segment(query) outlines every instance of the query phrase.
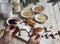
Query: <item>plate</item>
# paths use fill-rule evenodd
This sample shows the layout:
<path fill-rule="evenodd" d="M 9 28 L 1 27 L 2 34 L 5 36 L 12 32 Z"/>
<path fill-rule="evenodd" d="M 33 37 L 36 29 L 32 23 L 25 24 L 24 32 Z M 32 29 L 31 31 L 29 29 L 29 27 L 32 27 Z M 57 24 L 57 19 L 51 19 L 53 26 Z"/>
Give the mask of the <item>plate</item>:
<path fill-rule="evenodd" d="M 25 18 L 31 18 L 32 14 L 33 15 L 31 10 L 29 10 L 25 9 L 21 11 L 21 16 Z"/>
<path fill-rule="evenodd" d="M 45 8 L 41 5 L 35 5 L 32 9 L 33 11 L 37 13 L 41 13 L 44 9 Z"/>
<path fill-rule="evenodd" d="M 47 15 L 43 14 L 37 14 L 34 18 L 34 20 L 40 23 L 44 23 L 48 18 Z"/>

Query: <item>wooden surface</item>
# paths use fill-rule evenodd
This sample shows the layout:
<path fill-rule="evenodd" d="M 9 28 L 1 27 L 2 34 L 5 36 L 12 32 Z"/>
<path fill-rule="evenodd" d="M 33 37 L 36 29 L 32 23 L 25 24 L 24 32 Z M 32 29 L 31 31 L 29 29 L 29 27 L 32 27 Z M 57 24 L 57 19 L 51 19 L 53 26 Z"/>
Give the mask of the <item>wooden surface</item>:
<path fill-rule="evenodd" d="M 47 0 L 40 0 L 40 2 L 36 5 L 40 5 L 44 6 L 45 9 L 42 13 L 46 14 L 48 17 L 47 23 L 46 21 L 44 25 L 50 26 L 48 25 L 53 26 L 54 31 L 55 30 L 59 30 L 60 29 L 59 24 L 60 26 L 60 3 L 55 4 L 57 5 L 52 6 L 52 3 L 47 3 Z M 31 7 L 30 5 L 29 7 Z M 0 26 L 1 28 L 1 24 Z"/>
<path fill-rule="evenodd" d="M 39 4 L 43 5 L 45 9 L 43 13 L 45 13 L 48 17 L 48 21 L 44 24 L 47 25 L 51 25 L 52 26 L 54 30 L 59 30 L 60 29 L 59 24 L 60 26 L 60 13 L 59 9 L 60 7 L 60 3 L 55 4 L 57 5 L 52 6 L 52 3 L 47 3 L 47 0 L 40 0 L 40 3 Z"/>
<path fill-rule="evenodd" d="M 56 31 L 60 30 L 60 12 L 59 7 L 60 9 L 60 3 L 55 4 L 57 5 L 52 6 L 52 3 L 47 3 L 47 0 L 40 0 L 40 2 L 36 4 L 38 5 L 42 5 L 44 7 L 44 11 L 42 13 L 46 14 L 48 16 L 48 20 L 43 24 L 36 25 L 37 27 L 42 26 L 52 26 L 52 30 Z M 35 5 L 31 4 L 25 8 L 30 9 L 31 8 Z M 24 38 L 24 36 L 21 37 L 25 39 L 25 40 L 29 40 L 27 38 L 29 37 Z M 26 35 L 28 34 L 24 34 L 22 35 Z"/>
<path fill-rule="evenodd" d="M 52 7 L 52 3 L 47 3 L 47 0 L 40 0 L 40 2 L 36 5 L 40 5 L 44 6 L 45 9 L 44 10 L 42 13 L 46 14 L 48 16 L 48 20 L 43 24 L 37 25 L 40 26 L 52 26 L 52 30 L 56 31 L 59 30 L 60 30 L 60 9 L 59 11 L 60 6 L 60 2 L 53 6 Z M 46 38 L 40 40 L 41 44 L 53 44 L 52 41 L 53 41 L 55 40 L 50 39 L 44 39 Z M 25 8 L 29 9 L 35 5 L 32 4 L 27 7 Z M 23 36 L 21 37 L 24 38 L 25 40 L 29 40 L 27 38 L 29 37 Z M 60 43 L 56 43 L 54 44 L 59 44 Z M 25 35 L 27 34 L 22 34 Z M 56 39 L 55 42 L 56 41 L 57 41 Z M 60 40 L 58 40 L 58 41 L 59 41 Z"/>
<path fill-rule="evenodd" d="M 48 20 L 44 24 L 41 24 L 45 26 L 51 26 L 54 27 L 52 29 L 57 31 L 57 30 L 60 30 L 60 2 L 53 6 L 52 6 L 52 3 L 47 3 L 47 0 L 40 0 L 40 2 L 37 5 L 41 5 L 44 6 L 45 10 L 42 13 L 46 14 L 48 16 Z M 18 40 L 15 41 L 15 40 L 13 40 L 14 42 L 11 43 L 11 44 L 18 44 L 19 43 L 19 44 L 24 44 L 24 43 L 20 43 L 18 42 Z M 26 8 L 30 8 L 33 7 L 31 4 L 29 7 Z M 26 38 L 25 37 L 22 37 L 25 38 L 27 40 L 28 40 L 27 37 Z M 2 28 L 0 23 L 0 28 Z M 47 43 L 47 44 L 50 44 L 50 43 Z M 1 22 L 0 22 L 1 23 Z M 25 35 L 24 36 L 25 36 Z M 48 41 L 48 40 L 47 40 Z"/>

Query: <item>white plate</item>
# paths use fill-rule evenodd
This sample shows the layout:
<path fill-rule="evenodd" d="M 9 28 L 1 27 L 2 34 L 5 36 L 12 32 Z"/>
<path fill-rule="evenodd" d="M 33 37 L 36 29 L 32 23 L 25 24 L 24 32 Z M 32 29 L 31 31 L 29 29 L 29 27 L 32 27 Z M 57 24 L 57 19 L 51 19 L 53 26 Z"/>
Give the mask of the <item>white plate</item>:
<path fill-rule="evenodd" d="M 35 16 L 35 20 L 38 22 L 43 23 L 49 18 L 44 14 L 38 14 Z"/>
<path fill-rule="evenodd" d="M 41 5 L 35 5 L 32 9 L 33 11 L 39 13 L 43 11 L 44 9 L 45 8 Z M 35 7 L 40 7 L 41 10 L 39 12 L 35 10 Z"/>
<path fill-rule="evenodd" d="M 33 14 L 31 11 L 32 10 L 25 9 L 21 11 L 21 16 L 25 18 L 30 18 Z M 30 12 L 30 15 L 26 16 L 24 16 L 24 12 L 28 12 L 29 13 Z"/>

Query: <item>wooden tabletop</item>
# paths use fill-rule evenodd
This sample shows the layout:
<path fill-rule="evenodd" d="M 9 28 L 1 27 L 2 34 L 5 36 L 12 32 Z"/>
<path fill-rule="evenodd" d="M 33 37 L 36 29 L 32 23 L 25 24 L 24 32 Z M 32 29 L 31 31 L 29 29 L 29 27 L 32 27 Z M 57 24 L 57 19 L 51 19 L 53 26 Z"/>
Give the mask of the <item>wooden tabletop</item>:
<path fill-rule="evenodd" d="M 47 3 L 47 0 L 40 0 L 40 2 L 36 5 L 40 5 L 44 6 L 45 9 L 44 10 L 42 13 L 46 14 L 48 16 L 48 20 L 42 25 L 51 26 L 52 26 L 52 29 L 55 30 L 60 30 L 60 2 L 53 6 L 52 7 L 52 3 Z M 1 25 L 0 24 L 0 26 L 1 26 Z"/>
<path fill-rule="evenodd" d="M 52 3 L 47 3 L 47 0 L 40 0 L 39 6 L 40 4 L 44 6 L 45 9 L 43 13 L 44 13 L 48 16 L 48 20 L 45 24 L 45 25 L 49 25 L 53 27 L 54 30 L 59 30 L 60 28 L 60 3 L 55 4 L 57 5 L 52 6 Z"/>

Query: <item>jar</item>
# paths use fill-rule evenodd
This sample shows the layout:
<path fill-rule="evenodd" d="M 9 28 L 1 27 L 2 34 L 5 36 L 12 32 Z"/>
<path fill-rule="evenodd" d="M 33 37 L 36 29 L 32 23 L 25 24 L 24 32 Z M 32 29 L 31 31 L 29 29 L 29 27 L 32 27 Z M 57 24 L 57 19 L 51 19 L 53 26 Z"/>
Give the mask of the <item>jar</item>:
<path fill-rule="evenodd" d="M 21 5 L 15 5 L 17 6 L 13 6 L 13 12 L 16 13 L 20 13 L 21 11 Z"/>

